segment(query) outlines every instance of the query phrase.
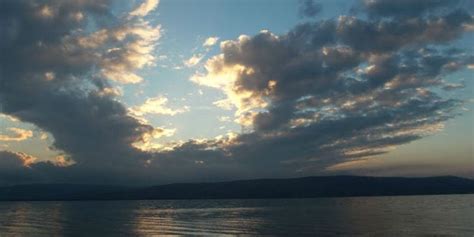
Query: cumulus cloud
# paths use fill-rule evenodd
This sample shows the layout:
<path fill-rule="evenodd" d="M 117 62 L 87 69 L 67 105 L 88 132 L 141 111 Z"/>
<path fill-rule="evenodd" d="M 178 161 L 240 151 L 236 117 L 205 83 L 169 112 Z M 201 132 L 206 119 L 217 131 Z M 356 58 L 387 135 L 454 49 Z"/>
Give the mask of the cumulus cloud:
<path fill-rule="evenodd" d="M 466 51 L 448 48 L 450 44 L 461 37 L 473 23 L 473 17 L 462 8 L 438 1 L 402 1 L 400 6 L 394 8 L 391 1 L 375 0 L 362 2 L 367 17 L 342 16 L 336 19 L 308 22 L 297 25 L 285 34 L 278 35 L 266 30 L 252 36 L 242 35 L 236 39 L 220 42 L 220 53 L 206 61 L 204 70 L 190 78 L 195 83 L 221 91 L 225 98 L 215 104 L 236 110 L 234 119 L 243 126 L 243 133 L 222 135 L 212 139 L 194 139 L 156 145 L 156 139 L 174 134 L 174 129 L 152 127 L 138 117 L 148 114 L 174 115 L 188 110 L 169 108 L 165 97 L 148 98 L 143 105 L 128 109 L 114 98 L 117 94 L 109 80 L 125 83 L 139 83 L 142 79 L 135 71 L 154 64 L 154 45 L 160 36 L 160 27 L 142 18 L 157 6 L 157 1 L 147 1 L 128 13 L 117 16 L 110 10 L 111 2 L 104 0 L 51 1 L 6 1 L 0 9 L 1 40 L 0 97 L 1 113 L 35 125 L 54 139 L 52 147 L 64 153 L 68 160 L 60 159 L 54 162 L 25 162 L 27 154 L 0 151 L 0 180 L 5 183 L 26 182 L 60 182 L 147 183 L 246 178 L 320 174 L 348 164 L 389 152 L 396 146 L 409 143 L 443 130 L 444 122 L 457 115 L 464 102 L 444 95 L 439 89 L 456 89 L 447 75 L 473 66 L 473 57 Z M 88 27 L 91 21 L 97 27 Z"/>
<path fill-rule="evenodd" d="M 279 168 L 311 173 L 341 163 L 363 159 L 388 152 L 395 146 L 408 143 L 440 131 L 443 127 L 443 122 L 455 116 L 463 102 L 455 99 L 444 98 L 436 92 L 436 88 L 453 89 L 457 87 L 442 80 L 446 75 L 469 66 L 472 56 L 453 51 L 440 49 L 432 45 L 443 45 L 460 37 L 467 29 L 463 26 L 472 24 L 473 18 L 469 13 L 461 9 L 451 9 L 452 4 L 440 4 L 428 1 L 407 1 L 402 4 L 414 6 L 413 13 L 407 12 L 405 8 L 388 12 L 393 1 L 366 1 L 367 12 L 372 18 L 366 19 L 343 15 L 336 20 L 326 20 L 299 24 L 285 35 L 276 35 L 268 31 L 263 31 L 254 36 L 241 35 L 238 39 L 221 42 L 221 53 L 208 60 L 205 67 L 207 72 L 194 75 L 190 80 L 198 84 L 221 90 L 227 98 L 216 103 L 220 107 L 234 106 L 236 120 L 253 131 L 235 138 L 231 144 L 223 146 L 226 151 L 244 162 L 252 162 L 252 168 L 262 166 L 273 167 L 277 173 Z"/>
<path fill-rule="evenodd" d="M 13 134 L 0 134 L 0 141 L 5 141 L 9 142 L 14 141 L 22 141 L 32 137 L 33 135 L 33 131 L 23 129 L 19 128 L 15 128 L 11 127 L 13 128 L 8 128 L 6 129 L 12 133 Z"/>
<path fill-rule="evenodd" d="M 125 82 L 138 82 L 134 70 L 150 65 L 153 59 L 152 53 L 155 42 L 159 37 L 159 27 L 141 18 L 142 13 L 130 19 L 114 15 L 111 11 L 111 2 L 107 0 L 52 1 L 10 1 L 3 3 L 0 9 L 1 39 L 0 102 L 1 113 L 35 125 L 50 134 L 54 140 L 52 148 L 63 152 L 74 161 L 74 165 L 68 167 L 68 172 L 52 164 L 43 162 L 34 163 L 28 171 L 42 174 L 41 179 L 53 181 L 64 180 L 62 174 L 74 171 L 77 179 L 88 177 L 93 172 L 112 177 L 111 173 L 127 168 L 140 167 L 150 155 L 143 153 L 132 145 L 155 129 L 149 125 L 144 124 L 128 114 L 127 108 L 115 99 L 116 91 L 109 83 L 109 79 Z M 93 178 L 83 182 L 93 182 Z M 91 27 L 90 23 L 94 23 L 96 27 Z"/>

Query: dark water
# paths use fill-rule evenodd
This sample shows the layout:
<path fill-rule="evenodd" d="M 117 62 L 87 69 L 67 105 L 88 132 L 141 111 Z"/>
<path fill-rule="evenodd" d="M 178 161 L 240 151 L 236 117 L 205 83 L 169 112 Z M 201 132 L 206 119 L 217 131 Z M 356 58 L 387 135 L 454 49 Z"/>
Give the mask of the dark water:
<path fill-rule="evenodd" d="M 474 236 L 474 195 L 447 195 L 443 196 L 366 197 L 344 198 L 257 200 L 204 200 L 106 201 L 50 202 L 0 202 L 0 236 L 144 236 L 168 234 L 201 235 L 273 235 L 296 236 L 307 235 L 332 236 Z"/>

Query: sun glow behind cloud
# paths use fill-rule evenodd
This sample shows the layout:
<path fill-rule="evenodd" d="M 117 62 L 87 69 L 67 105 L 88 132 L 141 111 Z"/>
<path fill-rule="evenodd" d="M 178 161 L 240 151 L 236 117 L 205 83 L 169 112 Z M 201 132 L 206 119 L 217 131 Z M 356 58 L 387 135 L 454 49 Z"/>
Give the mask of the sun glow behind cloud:
<path fill-rule="evenodd" d="M 8 131 L 10 131 L 11 135 L 0 134 L 0 141 L 22 141 L 32 137 L 33 136 L 33 132 L 31 131 L 19 128 L 7 128 Z"/>

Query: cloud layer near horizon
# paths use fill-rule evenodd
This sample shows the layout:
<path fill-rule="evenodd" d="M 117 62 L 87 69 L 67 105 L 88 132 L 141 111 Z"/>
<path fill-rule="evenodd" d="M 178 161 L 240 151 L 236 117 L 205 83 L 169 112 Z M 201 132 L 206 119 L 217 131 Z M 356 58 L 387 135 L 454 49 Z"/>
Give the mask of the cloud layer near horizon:
<path fill-rule="evenodd" d="M 160 27 L 143 18 L 158 5 L 158 1 L 149 0 L 122 16 L 116 16 L 110 10 L 112 2 L 106 0 L 50 1 L 6 1 L 0 10 L 1 33 L 0 104 L 2 113 L 35 125 L 54 136 L 54 148 L 65 153 L 73 165 L 51 162 L 35 162 L 27 154 L 8 151 L 0 151 L 0 183 L 48 182 L 115 183 L 149 183 L 213 179 L 227 179 L 318 174 L 344 162 L 352 162 L 388 152 L 392 147 L 414 141 L 441 130 L 445 121 L 457 115 L 462 101 L 443 97 L 439 91 L 450 86 L 445 77 L 474 63 L 473 56 L 468 52 L 448 47 L 449 43 L 461 37 L 463 33 L 474 28 L 473 16 L 455 1 L 444 4 L 431 0 L 401 1 L 395 6 L 388 0 L 364 1 L 360 7 L 362 15 L 302 23 L 280 36 L 265 30 L 254 36 L 241 35 L 238 39 L 221 42 L 221 53 L 208 60 L 204 71 L 190 78 L 195 83 L 221 90 L 226 97 L 216 105 L 236 109 L 235 119 L 248 131 L 242 134 L 231 134 L 208 140 L 192 140 L 150 150 L 143 149 L 152 137 L 164 136 L 167 130 L 153 127 L 134 117 L 124 105 L 116 100 L 112 81 L 119 83 L 140 83 L 143 79 L 134 71 L 153 65 L 155 45 L 160 36 Z M 167 102 L 162 100 L 149 101 L 150 106 L 134 109 L 143 113 L 175 114 L 179 112 L 149 107 L 155 102 L 161 105 Z M 313 16 L 321 10 L 319 5 L 307 0 L 300 9 L 306 16 Z"/>

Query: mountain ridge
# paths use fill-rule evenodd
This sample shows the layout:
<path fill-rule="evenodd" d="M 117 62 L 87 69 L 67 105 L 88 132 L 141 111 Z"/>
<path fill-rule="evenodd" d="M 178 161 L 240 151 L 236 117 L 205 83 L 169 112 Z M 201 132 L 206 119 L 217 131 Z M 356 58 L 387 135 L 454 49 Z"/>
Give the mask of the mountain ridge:
<path fill-rule="evenodd" d="M 342 176 L 314 176 L 282 179 L 276 178 L 239 180 L 220 182 L 179 183 L 138 187 L 110 185 L 70 184 L 65 183 L 47 184 L 28 184 L 0 187 L 0 201 L 32 201 L 75 200 L 131 200 L 154 199 L 239 199 L 262 198 L 305 198 L 330 197 L 379 196 L 418 195 L 453 194 L 469 194 L 474 193 L 474 180 L 452 176 L 416 177 L 386 177 L 352 176 L 344 175 Z"/>

